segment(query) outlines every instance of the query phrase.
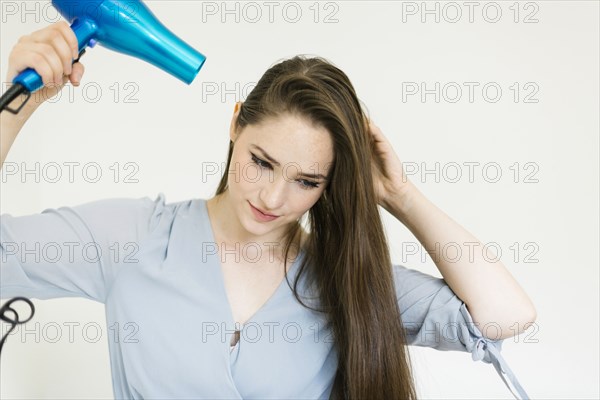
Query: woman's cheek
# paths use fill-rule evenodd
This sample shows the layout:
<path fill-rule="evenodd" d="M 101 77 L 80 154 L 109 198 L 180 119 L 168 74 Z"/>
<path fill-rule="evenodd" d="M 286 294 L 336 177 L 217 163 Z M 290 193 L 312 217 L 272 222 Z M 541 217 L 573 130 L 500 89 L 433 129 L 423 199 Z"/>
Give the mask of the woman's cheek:
<path fill-rule="evenodd" d="M 300 187 L 298 183 L 297 184 L 296 195 L 294 196 L 295 200 L 294 209 L 301 215 L 302 215 L 311 208 L 317 202 L 321 195 L 322 190 L 318 188 L 310 189 L 304 189 Z"/>
<path fill-rule="evenodd" d="M 233 161 L 232 159 L 231 167 L 229 171 L 229 177 L 230 185 L 234 185 L 241 190 L 246 190 L 254 185 L 262 179 L 261 172 L 259 168 L 256 166 L 244 161 Z"/>

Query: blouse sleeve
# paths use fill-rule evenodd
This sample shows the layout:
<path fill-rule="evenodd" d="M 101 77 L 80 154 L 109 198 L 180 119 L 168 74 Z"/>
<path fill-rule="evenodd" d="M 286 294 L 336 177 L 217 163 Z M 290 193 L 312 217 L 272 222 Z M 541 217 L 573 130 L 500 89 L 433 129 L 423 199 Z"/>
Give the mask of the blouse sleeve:
<path fill-rule="evenodd" d="M 82 297 L 104 303 L 112 283 L 120 269 L 136 265 L 140 243 L 157 227 L 165 205 L 164 193 L 160 193 L 154 201 L 149 198 L 127 199 L 119 198 L 94 201 L 72 207 L 48 208 L 37 214 L 16 217 L 9 214 L 0 214 L 0 298 L 22 296 L 43 299 L 63 297 Z"/>
<path fill-rule="evenodd" d="M 392 265 L 398 303 L 408 345 L 431 347 L 443 351 L 463 351 L 471 353 L 473 360 L 492 364 L 508 388 L 516 399 L 530 399 L 500 354 L 503 340 L 492 340 L 484 337 L 474 322 L 466 306 L 451 289 L 444 280 L 400 265 Z"/>

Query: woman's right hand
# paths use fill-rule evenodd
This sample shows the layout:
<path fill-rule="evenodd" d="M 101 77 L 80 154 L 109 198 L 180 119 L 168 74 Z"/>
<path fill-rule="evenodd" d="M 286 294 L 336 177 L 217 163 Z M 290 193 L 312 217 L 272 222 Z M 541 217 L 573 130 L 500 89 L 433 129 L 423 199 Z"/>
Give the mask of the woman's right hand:
<path fill-rule="evenodd" d="M 12 50 L 9 56 L 6 82 L 11 83 L 15 76 L 27 68 L 32 68 L 41 76 L 44 86 L 32 95 L 29 101 L 33 106 L 37 107 L 44 101 L 56 95 L 65 85 L 69 80 L 75 86 L 79 85 L 84 72 L 84 66 L 79 62 L 72 64 L 73 60 L 78 58 L 78 45 L 77 38 L 67 22 L 60 21 L 28 35 L 22 36 Z"/>

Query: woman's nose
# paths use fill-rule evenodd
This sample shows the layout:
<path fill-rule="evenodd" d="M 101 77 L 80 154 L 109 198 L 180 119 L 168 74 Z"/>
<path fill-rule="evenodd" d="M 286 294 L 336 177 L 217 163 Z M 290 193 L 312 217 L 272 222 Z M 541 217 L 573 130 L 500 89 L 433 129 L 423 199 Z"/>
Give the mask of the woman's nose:
<path fill-rule="evenodd" d="M 266 183 L 261 190 L 261 194 L 260 197 L 263 204 L 267 209 L 266 212 L 273 211 L 279 209 L 282 205 L 284 201 L 287 181 L 280 176 L 279 177 L 275 177 L 274 181 Z"/>

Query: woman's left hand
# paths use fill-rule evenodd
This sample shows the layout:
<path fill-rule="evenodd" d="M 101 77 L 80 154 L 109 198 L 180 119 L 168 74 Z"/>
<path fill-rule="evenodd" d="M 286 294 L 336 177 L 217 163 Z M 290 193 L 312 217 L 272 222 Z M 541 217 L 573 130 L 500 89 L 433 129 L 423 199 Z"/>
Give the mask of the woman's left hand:
<path fill-rule="evenodd" d="M 372 164 L 372 170 L 375 190 L 377 198 L 378 204 L 386 208 L 392 199 L 399 199 L 412 184 L 406 176 L 401 162 L 394 151 L 390 143 L 379 128 L 369 119 L 369 130 L 371 137 L 371 144 L 374 156 Z"/>

